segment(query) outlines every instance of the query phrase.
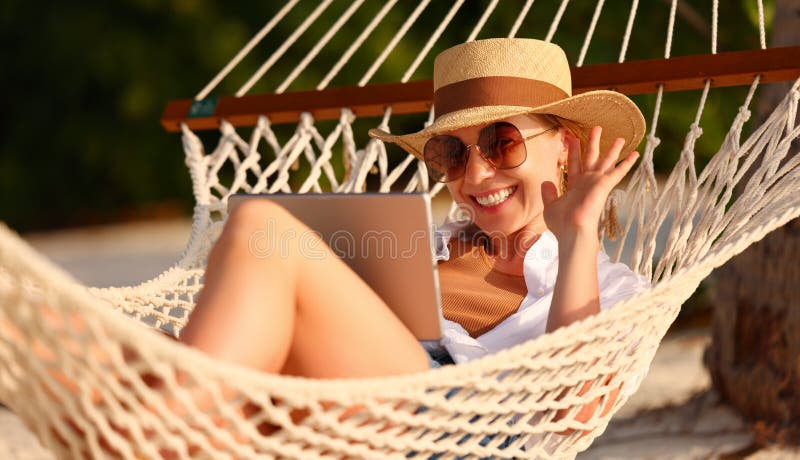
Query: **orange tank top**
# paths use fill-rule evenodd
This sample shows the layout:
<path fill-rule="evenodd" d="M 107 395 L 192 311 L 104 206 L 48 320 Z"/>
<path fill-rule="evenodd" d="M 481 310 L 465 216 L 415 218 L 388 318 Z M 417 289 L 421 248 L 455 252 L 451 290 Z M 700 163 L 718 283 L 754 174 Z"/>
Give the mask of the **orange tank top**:
<path fill-rule="evenodd" d="M 438 268 L 442 298 L 443 316 L 447 319 L 458 323 L 467 330 L 471 337 L 477 337 L 489 331 L 515 312 L 527 294 L 527 288 L 523 276 L 507 274 L 493 270 L 491 261 L 481 243 L 475 244 L 471 241 L 464 241 L 454 238 L 448 244 L 450 255 L 449 260 L 440 262 Z"/>

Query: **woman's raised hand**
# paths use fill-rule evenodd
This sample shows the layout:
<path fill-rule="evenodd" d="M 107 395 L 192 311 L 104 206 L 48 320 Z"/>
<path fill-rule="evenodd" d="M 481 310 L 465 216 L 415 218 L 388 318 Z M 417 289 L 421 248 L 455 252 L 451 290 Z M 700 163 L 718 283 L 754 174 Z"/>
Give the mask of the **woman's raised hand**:
<path fill-rule="evenodd" d="M 571 135 L 568 139 L 569 148 L 567 166 L 568 179 L 566 192 L 560 197 L 554 183 L 546 181 L 542 185 L 542 196 L 544 204 L 544 217 L 546 225 L 560 242 L 580 236 L 592 236 L 596 238 L 599 220 L 610 192 L 629 171 L 639 156 L 638 152 L 633 152 L 617 164 L 616 162 L 624 145 L 624 139 L 618 137 L 608 151 L 601 155 L 600 148 L 601 127 L 595 126 L 590 133 L 586 152 L 581 156 L 579 140 Z"/>

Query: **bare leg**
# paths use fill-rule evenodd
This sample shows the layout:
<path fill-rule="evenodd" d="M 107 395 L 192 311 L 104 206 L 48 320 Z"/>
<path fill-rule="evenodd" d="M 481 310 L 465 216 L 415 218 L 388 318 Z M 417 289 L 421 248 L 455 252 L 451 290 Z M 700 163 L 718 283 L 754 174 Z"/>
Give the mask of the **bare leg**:
<path fill-rule="evenodd" d="M 428 369 L 428 359 L 414 337 L 378 296 L 322 242 L 309 248 L 308 228 L 282 208 L 269 202 L 252 200 L 241 204 L 231 214 L 222 235 L 210 254 L 204 286 L 189 322 L 181 334 L 181 340 L 219 359 L 269 371 L 320 378 L 355 377 L 401 374 Z"/>

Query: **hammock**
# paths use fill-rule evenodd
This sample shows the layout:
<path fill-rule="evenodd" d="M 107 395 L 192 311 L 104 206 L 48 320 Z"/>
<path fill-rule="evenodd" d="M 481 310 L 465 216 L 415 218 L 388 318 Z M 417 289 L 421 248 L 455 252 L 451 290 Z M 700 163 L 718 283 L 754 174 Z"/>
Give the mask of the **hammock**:
<path fill-rule="evenodd" d="M 220 143 L 209 154 L 190 126 L 206 115 L 183 119 L 180 127 L 196 203 L 191 237 L 179 262 L 156 278 L 136 286 L 101 289 L 83 287 L 36 252 L 6 227 L 0 226 L 0 400 L 18 414 L 45 445 L 61 458 L 275 458 L 570 458 L 589 446 L 635 389 L 680 306 L 712 270 L 772 230 L 800 214 L 795 192 L 800 184 L 800 156 L 790 155 L 791 143 L 800 133 L 796 117 L 800 86 L 797 82 L 764 122 L 742 140 L 744 126 L 760 77 L 755 78 L 717 153 L 699 174 L 695 171 L 694 146 L 701 133 L 700 120 L 712 83 L 703 81 L 700 101 L 673 171 L 662 185 L 656 182 L 652 167 L 665 84 L 659 84 L 643 157 L 624 191 L 610 197 L 627 211 L 618 242 L 610 254 L 653 281 L 653 288 L 604 312 L 515 347 L 468 363 L 401 377 L 325 381 L 269 375 L 219 362 L 169 339 L 157 330 L 177 335 L 186 322 L 201 286 L 207 254 L 225 222 L 227 200 L 233 193 L 318 192 L 325 186 L 340 192 L 360 192 L 372 181 L 382 193 L 396 187 L 438 193 L 442 186 L 429 187 L 424 166 L 409 156 L 391 169 L 385 145 L 373 140 L 359 148 L 353 128 L 354 112 L 343 107 L 330 133 L 323 136 L 310 112 L 302 114 L 294 134 L 282 144 L 272 125 L 282 115 L 258 116 L 247 141 L 228 120 L 220 121 Z M 306 17 L 235 95 L 242 97 L 332 4 L 325 0 L 308 9 Z M 275 91 L 284 92 L 364 2 L 354 0 Z M 299 3 L 290 0 L 216 78 L 195 99 L 200 113 L 215 85 Z M 368 23 L 317 88 L 323 90 L 398 2 L 388 0 Z M 365 86 L 430 2 L 420 1 L 358 84 Z M 456 0 L 400 81 L 407 83 L 464 2 Z M 577 65 L 582 66 L 605 2 L 597 1 Z M 639 2 L 633 1 L 618 61 L 624 61 Z M 467 39 L 476 38 L 498 4 L 491 0 Z M 553 37 L 570 2 L 562 0 L 545 39 Z M 509 35 L 515 36 L 532 7 L 530 0 L 520 8 Z M 665 58 L 669 58 L 677 1 L 671 2 Z M 347 167 L 343 178 L 332 165 L 333 153 L 342 151 Z M 575 415 L 598 397 L 601 404 L 582 421 Z M 716 54 L 717 1 L 713 1 L 712 54 Z M 393 108 L 382 108 L 381 128 L 389 129 Z M 305 177 L 292 178 L 292 167 L 305 164 Z M 664 247 L 657 248 L 659 230 L 667 235 Z M 761 48 L 765 48 L 763 14 L 760 21 Z M 622 386 L 625 390 L 617 400 L 609 394 Z"/>

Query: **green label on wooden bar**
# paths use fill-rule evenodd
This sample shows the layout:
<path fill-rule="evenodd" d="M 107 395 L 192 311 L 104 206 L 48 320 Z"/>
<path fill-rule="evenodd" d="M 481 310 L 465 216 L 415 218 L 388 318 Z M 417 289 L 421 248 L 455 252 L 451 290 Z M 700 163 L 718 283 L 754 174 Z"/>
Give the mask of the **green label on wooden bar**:
<path fill-rule="evenodd" d="M 217 97 L 212 97 L 193 102 L 189 109 L 188 118 L 192 118 L 205 117 L 212 116 L 216 107 L 217 101 Z"/>

